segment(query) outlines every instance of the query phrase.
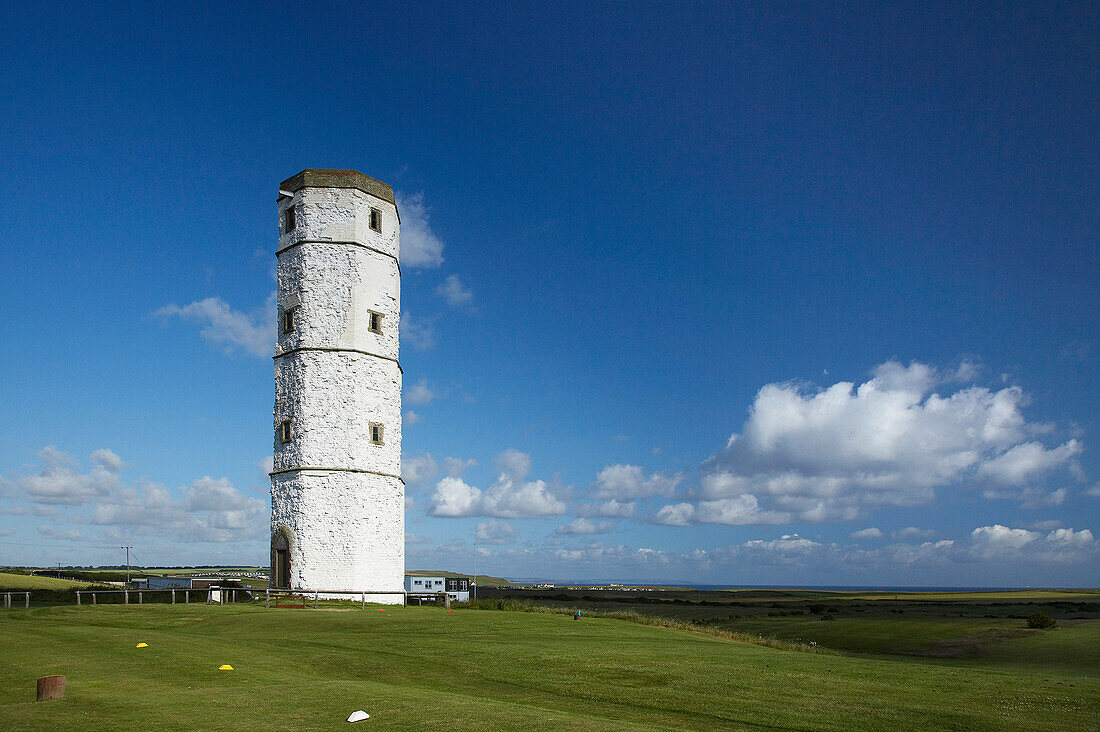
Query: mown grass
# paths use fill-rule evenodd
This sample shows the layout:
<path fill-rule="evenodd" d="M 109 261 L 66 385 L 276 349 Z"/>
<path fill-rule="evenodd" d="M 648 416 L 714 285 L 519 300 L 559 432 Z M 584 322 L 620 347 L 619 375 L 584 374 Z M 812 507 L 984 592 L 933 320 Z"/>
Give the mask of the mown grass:
<path fill-rule="evenodd" d="M 236 606 L 111 606 L 4 611 L 0 619 L 0 729 L 342 729 L 349 712 L 362 708 L 372 715 L 367 725 L 388 729 L 443 727 L 455 729 L 1035 729 L 1066 730 L 1095 729 L 1100 713 L 1098 669 L 1082 672 L 1004 664 L 993 668 L 947 663 L 939 659 L 840 657 L 759 646 L 682 629 L 590 616 L 576 622 L 559 613 L 401 608 L 334 611 L 278 610 L 243 604 Z M 34 703 L 34 678 L 51 672 L 68 676 L 68 697 L 62 701 Z M 1063 640 L 1053 631 L 1026 638 L 1034 651 Z M 231 663 L 237 671 L 217 672 L 221 663 Z"/>

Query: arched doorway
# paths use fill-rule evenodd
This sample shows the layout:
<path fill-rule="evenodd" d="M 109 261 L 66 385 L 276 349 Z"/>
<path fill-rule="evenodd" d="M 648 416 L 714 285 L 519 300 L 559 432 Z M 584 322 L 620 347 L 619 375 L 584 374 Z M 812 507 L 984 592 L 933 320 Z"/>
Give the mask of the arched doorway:
<path fill-rule="evenodd" d="M 278 589 L 290 589 L 290 544 L 289 531 L 284 527 L 280 527 L 273 535 L 272 539 L 271 560 L 272 571 L 271 576 L 272 587 Z"/>

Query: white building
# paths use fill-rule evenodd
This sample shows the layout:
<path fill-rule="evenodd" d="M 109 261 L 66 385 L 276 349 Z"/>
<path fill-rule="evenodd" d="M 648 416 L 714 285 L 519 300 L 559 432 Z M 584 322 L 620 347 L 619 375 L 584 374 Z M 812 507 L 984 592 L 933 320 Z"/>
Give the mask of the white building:
<path fill-rule="evenodd" d="M 310 169 L 285 180 L 279 187 L 278 293 L 278 341 L 275 348 L 274 463 L 272 474 L 271 586 L 307 590 L 395 592 L 371 597 L 374 601 L 400 603 L 404 564 L 404 484 L 401 478 L 401 370 L 398 360 L 400 299 L 399 218 L 391 187 L 355 171 Z"/>
<path fill-rule="evenodd" d="M 409 593 L 410 599 L 416 599 L 418 595 L 423 599 L 434 599 L 440 593 L 446 592 L 451 601 L 466 602 L 470 600 L 470 579 L 465 577 L 415 576 L 405 576 L 405 590 Z"/>

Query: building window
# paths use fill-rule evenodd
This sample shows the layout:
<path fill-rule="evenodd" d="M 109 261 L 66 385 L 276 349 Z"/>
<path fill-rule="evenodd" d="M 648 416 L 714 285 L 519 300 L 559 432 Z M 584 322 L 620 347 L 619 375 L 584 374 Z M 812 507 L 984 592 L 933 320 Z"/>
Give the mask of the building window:
<path fill-rule="evenodd" d="M 370 431 L 370 438 L 372 443 L 380 445 L 384 444 L 383 439 L 383 425 L 379 423 L 370 423 L 369 427 Z"/>
<path fill-rule="evenodd" d="M 382 214 L 381 210 L 375 208 L 371 208 L 370 211 L 369 225 L 372 230 L 381 233 L 382 231 Z"/>
<path fill-rule="evenodd" d="M 286 419 L 281 422 L 279 432 L 280 439 L 283 444 L 293 442 L 293 437 L 292 420 Z"/>
<path fill-rule="evenodd" d="M 283 311 L 282 328 L 284 335 L 293 333 L 295 329 L 295 316 L 297 308 L 293 306 L 292 308 L 288 308 Z"/>
<path fill-rule="evenodd" d="M 291 233 L 296 227 L 296 210 L 294 206 L 289 206 L 285 211 L 285 222 L 284 233 Z"/>
<path fill-rule="evenodd" d="M 378 334 L 382 334 L 382 321 L 383 317 L 380 313 L 370 312 L 369 317 L 369 330 L 374 333 Z"/>

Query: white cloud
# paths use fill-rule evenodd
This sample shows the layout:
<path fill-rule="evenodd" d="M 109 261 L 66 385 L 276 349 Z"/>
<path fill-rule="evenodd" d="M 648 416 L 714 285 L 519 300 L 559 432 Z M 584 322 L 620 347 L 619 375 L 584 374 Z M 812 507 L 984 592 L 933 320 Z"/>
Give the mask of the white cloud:
<path fill-rule="evenodd" d="M 558 536 L 579 535 L 591 535 L 608 533 L 613 530 L 614 525 L 608 521 L 596 521 L 586 518 L 578 518 L 567 524 L 558 526 L 553 533 Z"/>
<path fill-rule="evenodd" d="M 50 445 L 38 453 L 43 465 L 36 473 L 19 478 L 17 482 L 34 505 L 32 513 L 52 517 L 56 522 L 67 521 L 103 527 L 120 527 L 127 537 L 146 536 L 190 542 L 213 542 L 244 541 L 266 536 L 268 509 L 266 501 L 239 493 L 227 479 L 202 478 L 178 489 L 175 495 L 162 485 L 143 480 L 135 484 L 123 483 L 119 474 L 128 466 L 118 455 L 107 449 L 96 450 L 92 455 L 92 467 L 87 473 L 81 472 L 72 457 Z M 91 503 L 91 508 L 61 513 L 57 507 L 78 506 Z M 65 538 L 66 529 L 51 530 L 56 538 Z"/>
<path fill-rule="evenodd" d="M 91 455 L 91 461 L 111 472 L 118 472 L 129 466 L 119 457 L 109 449 L 103 448 L 94 451 Z"/>
<path fill-rule="evenodd" d="M 428 454 L 420 456 L 402 456 L 402 476 L 408 485 L 418 485 L 425 484 L 432 480 L 438 472 L 438 463 Z"/>
<path fill-rule="evenodd" d="M 454 517 L 465 516 L 489 516 L 501 518 L 526 518 L 555 516 L 564 513 L 566 507 L 564 502 L 553 493 L 546 482 L 541 480 L 527 482 L 524 478 L 530 470 L 530 456 L 516 450 L 506 450 L 495 459 L 502 470 L 496 480 L 484 491 L 468 484 L 460 478 L 448 476 L 440 480 L 431 499 L 431 513 L 436 516 Z"/>
<path fill-rule="evenodd" d="M 754 552 L 766 553 L 788 558 L 795 557 L 820 550 L 824 545 L 794 534 L 792 535 L 784 535 L 777 539 L 768 541 L 760 540 L 753 540 L 747 541 L 742 545 L 744 549 Z"/>
<path fill-rule="evenodd" d="M 654 523 L 679 526 L 702 524 L 745 525 L 754 524 L 776 524 L 789 522 L 791 518 L 790 514 L 782 512 L 761 510 L 757 498 L 749 493 L 734 497 L 701 501 L 697 504 L 685 503 L 667 505 L 661 508 L 654 517 Z"/>
<path fill-rule="evenodd" d="M 422 418 L 420 414 L 410 409 L 405 411 L 402 418 L 402 425 L 413 425 L 421 422 Z"/>
<path fill-rule="evenodd" d="M 404 398 L 406 402 L 416 405 L 421 405 L 429 403 L 436 398 L 436 394 L 429 388 L 425 379 L 420 379 L 417 383 L 407 390 Z"/>
<path fill-rule="evenodd" d="M 456 274 L 452 274 L 447 277 L 442 285 L 436 288 L 435 293 L 446 300 L 449 305 L 456 307 L 469 304 L 473 298 L 473 293 L 464 285 Z"/>
<path fill-rule="evenodd" d="M 75 470 L 75 459 L 53 446 L 47 446 L 38 452 L 42 465 L 36 474 L 22 477 L 16 482 L 30 500 L 37 503 L 69 505 L 80 505 L 109 494 L 120 486 L 118 470 L 109 468 L 106 464 L 114 466 L 123 465 L 118 456 L 108 450 L 98 450 L 92 455 L 99 456 L 89 473 L 80 473 Z"/>
<path fill-rule="evenodd" d="M 1039 538 L 1040 534 L 1024 529 L 1014 529 L 998 524 L 976 528 L 971 533 L 972 539 L 976 545 L 984 547 L 983 553 L 987 556 L 1000 553 L 1017 551 Z"/>
<path fill-rule="evenodd" d="M 633 501 L 628 501 L 622 502 L 612 499 L 598 504 L 594 503 L 585 504 L 579 507 L 578 514 L 584 516 L 594 516 L 610 518 L 626 518 L 633 517 L 637 511 L 637 504 Z"/>
<path fill-rule="evenodd" d="M 429 224 L 429 212 L 424 203 L 424 196 L 421 191 L 407 196 L 399 192 L 394 192 L 401 220 L 400 262 L 406 267 L 419 268 L 433 268 L 442 265 L 444 244 L 433 232 Z"/>
<path fill-rule="evenodd" d="M 923 529 L 914 526 L 911 526 L 892 532 L 893 537 L 897 539 L 911 539 L 915 538 L 930 539 L 936 535 L 936 531 L 928 529 Z"/>
<path fill-rule="evenodd" d="M 702 499 L 713 500 L 747 495 L 757 498 L 762 522 L 784 513 L 800 521 L 851 520 L 875 505 L 919 505 L 934 500 L 935 489 L 977 478 L 1009 482 L 1034 477 L 1061 467 L 1074 468 L 1073 458 L 1082 450 L 1076 439 L 1049 450 L 1033 439 L 1046 426 L 1027 422 L 1021 411 L 1028 398 L 1017 386 L 994 390 L 972 385 L 941 396 L 932 388 L 977 373 L 970 365 L 943 376 L 930 366 L 914 362 L 907 367 L 893 360 L 879 366 L 864 384 L 841 382 L 819 391 L 795 384 L 768 384 L 759 390 L 741 432 L 730 437 L 727 444 L 702 466 Z M 686 508 L 668 512 L 670 518 L 686 516 Z"/>
<path fill-rule="evenodd" d="M 475 536 L 477 542 L 481 544 L 505 544 L 512 543 L 515 539 L 518 532 L 512 525 L 504 521 L 493 518 L 487 521 L 479 522 L 476 527 Z"/>
<path fill-rule="evenodd" d="M 40 535 L 47 539 L 71 541 L 84 541 L 88 539 L 82 533 L 75 529 L 59 529 L 46 525 L 38 526 L 38 531 Z"/>
<path fill-rule="evenodd" d="M 1068 490 L 1064 488 L 1048 491 L 1042 489 L 1029 487 L 1020 489 L 1015 488 L 1005 489 L 985 489 L 982 494 L 984 498 L 992 500 L 1003 499 L 1021 501 L 1021 508 L 1035 510 L 1060 505 L 1064 502 L 1068 495 Z"/>
<path fill-rule="evenodd" d="M 682 474 L 670 475 L 655 472 L 646 478 L 641 467 L 632 465 L 616 464 L 606 467 L 598 473 L 593 496 L 600 499 L 629 500 L 657 495 L 669 497 L 682 480 Z"/>
<path fill-rule="evenodd" d="M 264 308 L 258 312 L 246 313 L 234 309 L 219 297 L 210 297 L 181 307 L 173 303 L 165 306 L 154 312 L 154 316 L 166 319 L 175 316 L 204 324 L 200 332 L 201 337 L 212 343 L 223 345 L 227 353 L 239 349 L 250 355 L 261 357 L 271 356 L 276 339 L 275 326 L 275 302 L 273 293 Z"/>
<path fill-rule="evenodd" d="M 427 535 L 420 535 L 406 532 L 405 537 L 405 541 L 406 545 L 427 545 L 432 543 L 431 537 Z"/>
<path fill-rule="evenodd" d="M 1100 483 L 1092 486 L 1085 490 L 1084 494 L 1090 497 L 1100 498 Z"/>
<path fill-rule="evenodd" d="M 433 324 L 430 320 L 421 319 L 406 311 L 400 314 L 399 335 L 401 343 L 419 351 L 429 350 L 435 346 L 435 336 Z"/>
<path fill-rule="evenodd" d="M 859 540 L 870 539 L 877 539 L 882 537 L 883 533 L 880 529 L 872 527 L 863 529 L 850 533 L 851 538 Z"/>
<path fill-rule="evenodd" d="M 1025 483 L 1037 476 L 1065 465 L 1083 450 L 1079 440 L 1073 439 L 1058 447 L 1049 449 L 1037 442 L 1031 441 L 1017 445 L 979 467 L 978 475 L 992 480 L 1002 485 L 1018 486 Z"/>
<path fill-rule="evenodd" d="M 502 452 L 494 459 L 499 471 L 508 475 L 518 480 L 522 480 L 530 473 L 531 467 L 531 460 L 529 455 L 513 448 L 509 448 Z"/>
<path fill-rule="evenodd" d="M 452 477 L 461 477 L 466 471 L 469 468 L 477 465 L 477 461 L 473 459 L 463 459 L 451 457 L 446 457 L 443 462 L 443 469 L 446 474 Z"/>
<path fill-rule="evenodd" d="M 1050 532 L 1046 538 L 1048 542 L 1059 544 L 1069 547 L 1085 547 L 1091 545 L 1094 540 L 1092 532 L 1087 529 L 1076 531 L 1071 528 L 1059 528 Z"/>

